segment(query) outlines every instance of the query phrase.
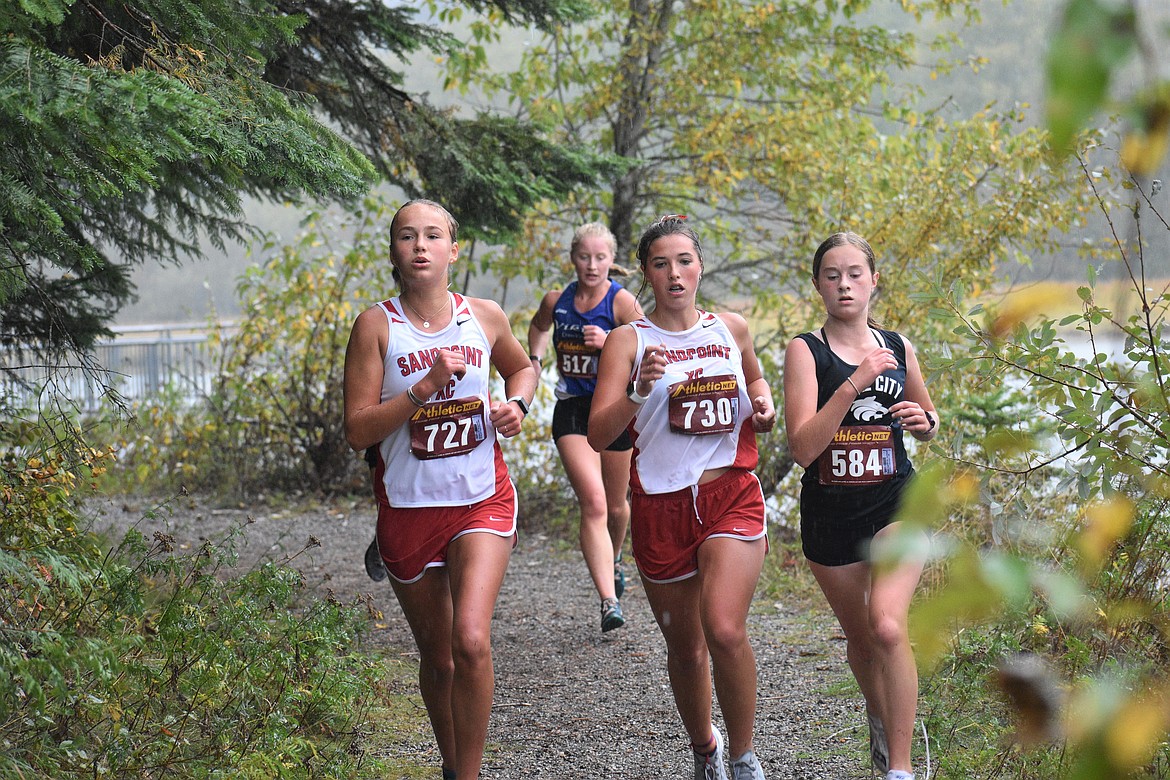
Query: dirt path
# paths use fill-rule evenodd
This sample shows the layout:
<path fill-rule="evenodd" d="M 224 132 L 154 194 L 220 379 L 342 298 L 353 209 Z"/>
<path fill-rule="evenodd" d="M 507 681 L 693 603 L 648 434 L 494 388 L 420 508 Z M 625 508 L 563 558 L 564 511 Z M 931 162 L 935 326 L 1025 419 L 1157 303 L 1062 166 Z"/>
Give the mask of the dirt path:
<path fill-rule="evenodd" d="M 621 778 L 672 780 L 691 777 L 691 761 L 667 682 L 664 646 L 641 588 L 634 584 L 622 600 L 629 623 L 604 637 L 599 631 L 596 600 L 580 556 L 535 533 L 522 533 L 499 599 L 493 633 L 497 685 L 483 776 L 485 780 Z M 864 716 L 858 697 L 833 694 L 845 685 L 844 643 L 830 615 L 805 613 L 791 605 L 757 599 L 749 625 L 759 669 L 756 751 L 770 780 L 859 780 L 870 776 L 864 757 Z M 361 559 L 373 531 L 370 509 L 347 502 L 291 511 L 264 508 L 212 509 L 189 497 L 137 525 L 142 534 L 163 530 L 188 543 L 217 538 L 226 529 L 251 519 L 241 559 L 280 558 L 301 549 L 311 534 L 322 543 L 297 559 L 311 587 L 331 591 L 343 601 L 368 592 L 386 616 L 367 641 L 380 648 L 413 658 L 413 645 L 389 585 L 368 580 Z M 94 505 L 107 522 L 123 528 L 139 520 L 150 506 L 109 499 Z M 417 756 L 419 766 L 438 766 L 437 752 L 430 743 L 404 748 Z"/>

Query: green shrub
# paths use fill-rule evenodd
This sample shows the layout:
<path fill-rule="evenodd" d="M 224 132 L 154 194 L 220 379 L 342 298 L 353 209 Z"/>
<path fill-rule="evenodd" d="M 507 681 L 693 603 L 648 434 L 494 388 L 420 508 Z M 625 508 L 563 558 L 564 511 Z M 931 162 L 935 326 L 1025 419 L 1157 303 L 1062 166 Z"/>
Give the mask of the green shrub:
<path fill-rule="evenodd" d="M 952 403 L 967 415 L 955 415 L 948 439 L 931 448 L 947 460 L 916 485 L 907 515 L 940 529 L 944 554 L 935 567 L 940 582 L 917 606 L 911 624 L 932 684 L 924 688 L 940 733 L 953 770 L 939 776 L 963 777 L 963 767 L 996 766 L 993 777 L 1094 779 L 1130 776 L 1165 777 L 1170 758 L 1170 630 L 1166 586 L 1170 579 L 1170 528 L 1164 520 L 1170 503 L 1166 441 L 1170 440 L 1170 371 L 1165 359 L 1170 293 L 1149 287 L 1140 246 L 1118 246 L 1116 261 L 1131 285 L 1134 313 L 1120 316 L 1102 303 L 1093 266 L 1080 289 L 1044 284 L 1013 292 L 997 305 L 971 304 L 962 285 L 938 283 L 936 312 L 960 338 L 942 371 L 958 375 L 976 369 L 997 411 L 959 396 Z M 990 684 L 997 677 L 991 664 L 975 662 L 971 647 L 993 646 L 1005 655 L 1019 649 L 1047 661 L 1047 671 L 1028 681 L 1022 691 Z M 1029 723 L 1031 686 L 1060 691 L 1068 706 L 1046 714 L 1044 728 Z M 982 711 L 976 728 L 941 715 L 957 701 Z M 1112 217 L 1102 198 L 1103 216 Z"/>
<path fill-rule="evenodd" d="M 368 490 L 368 474 L 360 457 L 350 450 L 344 439 L 342 389 L 345 348 L 353 321 L 361 310 L 393 293 L 387 231 L 392 213 L 382 200 L 370 199 L 335 225 L 313 214 L 296 242 L 278 247 L 270 243 L 258 248 L 268 259 L 244 273 L 237 287 L 242 313 L 236 325 L 216 324 L 212 340 L 217 376 L 211 393 L 193 407 L 179 392 L 164 393 L 137 404 L 126 437 L 117 442 L 122 484 L 138 485 L 152 491 L 183 485 L 213 490 L 218 496 L 301 490 L 320 492 Z"/>
<path fill-rule="evenodd" d="M 228 578 L 225 567 L 234 563 L 234 535 L 183 556 L 175 553 L 171 539 L 160 533 L 148 540 L 132 530 L 117 548 L 105 550 L 97 537 L 84 532 L 74 495 L 108 458 L 108 453 L 57 447 L 62 456 L 26 455 L 11 447 L 1 462 L 3 530 L 0 540 L 0 582 L 7 596 L 0 605 L 0 777 L 353 777 L 362 758 L 362 733 L 379 673 L 373 661 L 356 652 L 355 643 L 367 624 L 360 610 L 330 602 L 300 603 L 304 581 L 292 568 L 269 563 Z"/>

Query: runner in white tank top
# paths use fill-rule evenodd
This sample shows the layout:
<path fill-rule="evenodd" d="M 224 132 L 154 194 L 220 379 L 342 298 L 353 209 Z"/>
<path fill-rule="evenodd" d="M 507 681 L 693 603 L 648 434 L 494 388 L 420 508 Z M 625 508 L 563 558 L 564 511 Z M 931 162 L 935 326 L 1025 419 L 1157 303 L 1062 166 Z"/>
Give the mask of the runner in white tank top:
<path fill-rule="evenodd" d="M 444 779 L 479 777 L 495 685 L 491 649 L 491 619 L 515 539 L 515 496 L 495 438 L 519 433 L 536 385 L 536 375 L 503 310 L 495 302 L 449 294 L 450 266 L 458 260 L 457 221 L 434 201 L 411 201 L 398 210 L 390 224 L 391 258 L 402 293 L 387 304 L 369 308 L 356 319 L 345 357 L 345 430 L 348 443 L 358 452 L 378 444 L 376 491 L 379 495 L 378 548 L 419 650 L 420 692 L 438 743 Z M 489 398 L 487 382 L 488 362 L 504 380 L 504 398 Z"/>
<path fill-rule="evenodd" d="M 644 318 L 632 324 L 638 344 L 634 362 L 640 365 L 648 348 L 661 350 L 666 362 L 665 374 L 653 387 L 646 402 L 637 410 L 630 430 L 635 450 L 635 469 L 631 476 L 634 487 L 650 495 L 671 492 L 698 484 L 705 470 L 725 467 L 754 468 L 759 458 L 752 426 L 743 426 L 752 408 L 746 389 L 742 355 L 723 319 L 702 311 L 696 324 L 679 333 L 663 330 Z"/>
<path fill-rule="evenodd" d="M 466 298 L 452 293 L 450 302 L 455 315 L 443 328 L 428 332 L 412 324 L 405 314 L 406 308 L 398 297 L 379 304 L 388 322 L 388 337 L 380 401 L 403 394 L 429 371 L 440 348 L 460 351 L 467 369 L 463 377 L 454 377 L 422 407 L 413 412 L 407 422 L 384 439 L 379 447 L 382 466 L 378 471 L 378 484 L 390 506 L 402 508 L 470 504 L 491 496 L 496 482 L 494 450 L 498 445 L 489 417 L 489 349 L 487 339 Z"/>
<path fill-rule="evenodd" d="M 632 422 L 636 466 L 632 473 L 631 530 L 633 549 L 648 599 L 665 640 L 675 702 L 693 749 L 695 777 L 726 780 L 728 757 L 734 777 L 763 780 L 764 773 L 753 751 L 757 669 L 745 623 L 767 548 L 762 490 L 752 470 L 758 457 L 753 433 L 771 430 L 777 417 L 767 382 L 763 378 L 745 319 L 736 314 L 710 314 L 696 310 L 696 297 L 703 267 L 700 240 L 680 216 L 658 219 L 643 233 L 636 253 L 654 296 L 654 307 L 646 319 L 612 330 L 603 349 L 588 428 L 589 445 L 601 451 Z M 728 734 L 729 757 L 725 755 L 721 733 L 712 725 L 712 671 L 720 683 L 718 695 Z"/>

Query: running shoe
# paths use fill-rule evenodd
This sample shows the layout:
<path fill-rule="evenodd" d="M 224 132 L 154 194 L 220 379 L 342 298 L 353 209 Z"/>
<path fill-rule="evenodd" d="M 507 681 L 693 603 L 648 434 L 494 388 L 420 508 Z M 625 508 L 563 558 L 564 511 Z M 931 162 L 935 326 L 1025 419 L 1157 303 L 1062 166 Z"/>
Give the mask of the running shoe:
<path fill-rule="evenodd" d="M 755 756 L 753 751 L 749 750 L 731 763 L 731 780 L 766 780 L 764 773 L 761 766 Z"/>
<path fill-rule="evenodd" d="M 457 780 L 455 771 L 450 769 L 442 768 L 442 780 Z"/>
<path fill-rule="evenodd" d="M 624 593 L 626 586 L 626 578 L 621 563 L 620 556 L 615 562 L 614 576 L 615 592 L 616 598 L 620 599 Z"/>
<path fill-rule="evenodd" d="M 866 711 L 869 729 L 870 754 L 872 767 L 878 775 L 885 776 L 889 771 L 889 753 L 887 740 L 881 720 L 871 713 L 867 707 Z"/>
<path fill-rule="evenodd" d="M 899 770 L 891 770 L 885 775 L 885 780 L 915 780 L 915 774 Z"/>
<path fill-rule="evenodd" d="M 709 755 L 698 752 L 692 748 L 694 756 L 694 780 L 728 780 L 724 764 L 724 754 L 722 737 L 718 730 L 712 727 L 712 731 L 714 735 L 715 747 L 714 751 Z"/>
<path fill-rule="evenodd" d="M 610 599 L 606 598 L 601 601 L 601 631 L 605 633 L 621 627 L 625 624 L 625 620 L 620 603 L 616 598 Z"/>
<path fill-rule="evenodd" d="M 387 578 L 387 572 L 380 554 L 376 536 L 367 548 L 364 558 L 365 569 L 370 579 L 376 582 L 379 582 Z"/>

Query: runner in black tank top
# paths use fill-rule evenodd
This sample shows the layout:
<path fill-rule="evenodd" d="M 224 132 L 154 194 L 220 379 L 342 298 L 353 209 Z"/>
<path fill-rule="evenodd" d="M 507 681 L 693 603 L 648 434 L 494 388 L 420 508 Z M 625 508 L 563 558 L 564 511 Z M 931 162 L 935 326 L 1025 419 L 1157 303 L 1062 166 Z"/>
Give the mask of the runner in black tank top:
<path fill-rule="evenodd" d="M 911 745 L 918 691 L 917 673 L 907 629 L 909 607 L 924 561 L 904 559 L 879 573 L 870 563 L 870 545 L 897 531 L 893 521 L 904 488 L 914 472 L 904 448 L 904 431 L 924 442 L 938 433 L 938 420 L 913 349 L 901 334 L 877 329 L 870 318 L 870 303 L 879 278 L 870 244 L 854 233 L 837 233 L 822 243 L 814 255 L 812 281 L 826 308 L 826 321 L 818 333 L 801 334 L 788 345 L 785 362 L 785 421 L 790 452 L 805 470 L 801 493 L 801 542 L 811 569 L 848 639 L 848 661 L 867 703 L 872 765 L 888 780 L 912 780 Z"/>

